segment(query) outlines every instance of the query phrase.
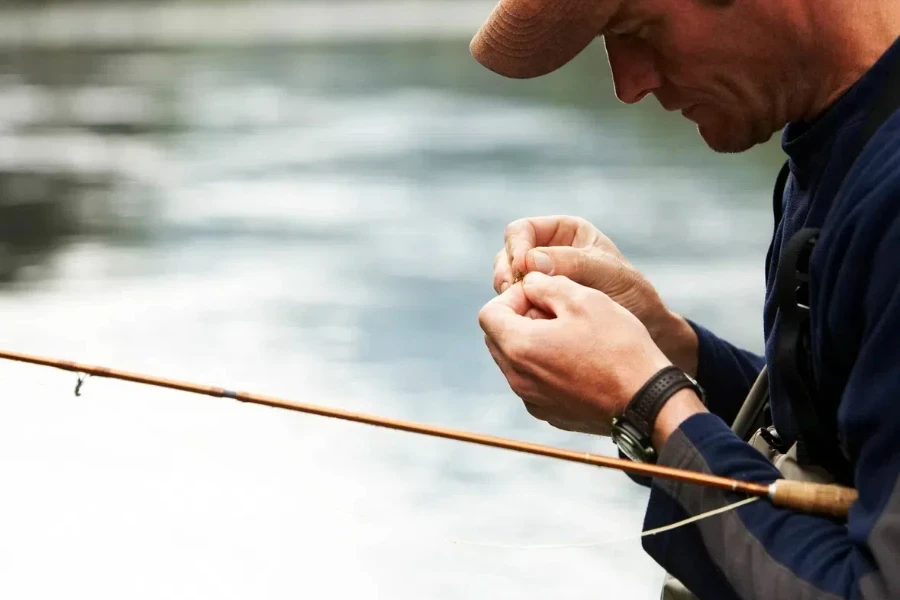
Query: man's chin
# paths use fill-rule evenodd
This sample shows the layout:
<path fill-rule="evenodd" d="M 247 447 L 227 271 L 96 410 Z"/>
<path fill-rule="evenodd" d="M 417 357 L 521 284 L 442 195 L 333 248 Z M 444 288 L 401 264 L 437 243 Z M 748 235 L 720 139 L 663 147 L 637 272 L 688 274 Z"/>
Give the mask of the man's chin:
<path fill-rule="evenodd" d="M 767 141 L 770 136 L 760 140 L 759 132 L 746 119 L 727 114 L 707 104 L 697 104 L 682 111 L 683 117 L 696 124 L 699 133 L 710 149 L 718 153 L 739 153 L 750 149 L 760 143 Z"/>
<path fill-rule="evenodd" d="M 768 139 L 755 139 L 751 127 L 730 128 L 719 122 L 714 126 L 697 123 L 697 131 L 709 148 L 718 153 L 728 154 L 744 152 L 763 142 Z"/>
<path fill-rule="evenodd" d="M 743 152 L 750 149 L 755 144 L 745 144 L 743 140 L 732 134 L 723 136 L 717 131 L 710 132 L 701 125 L 697 125 L 697 130 L 701 137 L 710 149 L 717 153 L 727 154 Z"/>

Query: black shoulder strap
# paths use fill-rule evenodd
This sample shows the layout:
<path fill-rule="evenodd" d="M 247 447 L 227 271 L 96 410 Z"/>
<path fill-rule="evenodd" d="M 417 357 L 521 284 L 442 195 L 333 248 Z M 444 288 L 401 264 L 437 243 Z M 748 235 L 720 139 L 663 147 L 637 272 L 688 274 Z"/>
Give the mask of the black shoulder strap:
<path fill-rule="evenodd" d="M 775 186 L 773 191 L 772 206 L 774 218 L 773 233 L 773 237 L 768 249 L 765 264 L 765 272 L 766 282 L 768 282 L 769 276 L 771 258 L 774 250 L 775 234 L 783 216 L 783 208 L 784 196 L 787 180 L 790 174 L 790 163 L 787 159 L 783 164 L 777 176 Z"/>
<path fill-rule="evenodd" d="M 819 229 L 805 228 L 794 234 L 783 248 L 776 276 L 775 297 L 781 317 L 779 333 L 775 346 L 775 371 L 790 402 L 798 430 L 798 460 L 802 463 L 815 463 L 824 467 L 843 483 L 853 481 L 849 463 L 841 450 L 836 414 L 838 406 L 833 406 L 818 394 L 812 360 L 809 309 L 809 269 L 810 257 L 819 235 Z"/>
<path fill-rule="evenodd" d="M 809 264 L 813 249 L 818 240 L 820 231 L 816 228 L 804 228 L 793 235 L 784 246 L 779 261 L 775 284 L 775 297 L 781 317 L 781 323 L 774 360 L 777 367 L 777 376 L 782 380 L 798 425 L 800 436 L 798 443 L 802 460 L 821 465 L 843 482 L 852 482 L 852 469 L 840 443 L 837 422 L 837 406 L 826 401 L 816 388 L 809 328 Z M 853 159 L 835 198 L 839 196 L 847 184 L 847 178 L 863 151 L 877 131 L 900 107 L 900 60 L 896 60 L 890 67 L 886 84 L 874 99 L 854 145 L 848 150 Z M 784 187 L 787 177 L 787 162 L 782 168 L 776 184 L 776 197 L 772 199 L 776 230 L 781 218 Z"/>
<path fill-rule="evenodd" d="M 787 180 L 790 174 L 790 162 L 786 159 L 779 172 L 776 181 L 775 190 L 773 196 L 773 211 L 775 225 L 776 229 L 783 215 L 783 208 L 784 196 Z"/>

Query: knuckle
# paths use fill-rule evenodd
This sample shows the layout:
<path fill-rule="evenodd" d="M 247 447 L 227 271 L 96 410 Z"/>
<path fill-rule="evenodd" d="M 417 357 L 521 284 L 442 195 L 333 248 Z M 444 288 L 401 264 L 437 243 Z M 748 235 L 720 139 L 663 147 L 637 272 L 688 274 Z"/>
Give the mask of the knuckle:
<path fill-rule="evenodd" d="M 509 254 L 506 249 L 502 249 L 497 255 L 494 260 L 493 265 L 495 273 L 502 273 L 508 271 L 510 267 L 509 262 Z"/>
<path fill-rule="evenodd" d="M 490 318 L 490 314 L 491 310 L 489 305 L 486 305 L 480 309 L 478 313 L 477 318 L 479 325 L 483 330 L 487 330 L 489 324 Z M 489 336 L 485 334 L 485 341 L 489 343 L 490 339 Z"/>
<path fill-rule="evenodd" d="M 597 228 L 589 221 L 586 218 L 578 216 L 570 216 L 566 218 L 571 220 L 575 225 L 586 228 L 595 229 Z"/>
<path fill-rule="evenodd" d="M 506 242 L 507 250 L 511 240 L 521 233 L 524 223 L 525 219 L 520 219 L 511 222 L 505 227 L 504 234 L 504 238 Z"/>
<path fill-rule="evenodd" d="M 497 253 L 494 259 L 493 264 L 495 270 L 502 266 L 506 261 L 507 253 L 505 248 Z"/>
<path fill-rule="evenodd" d="M 531 245 L 531 239 L 534 234 L 534 229 L 530 218 L 521 218 L 510 223 L 506 226 L 504 234 L 505 242 L 505 248 L 510 257 L 513 257 L 514 250 L 520 247 L 526 251 Z"/>
<path fill-rule="evenodd" d="M 571 223 L 580 234 L 588 238 L 600 238 L 605 237 L 597 227 L 590 221 L 582 217 L 571 217 Z"/>
<path fill-rule="evenodd" d="M 500 287 L 504 282 L 509 280 L 509 275 L 508 277 L 509 269 L 504 265 L 495 263 L 493 275 L 493 287 L 495 292 L 501 293 Z"/>
<path fill-rule="evenodd" d="M 571 269 L 574 277 L 581 281 L 592 279 L 593 274 L 591 271 L 593 266 L 587 255 L 584 251 L 578 251 L 574 253 L 571 263 Z"/>
<path fill-rule="evenodd" d="M 531 389 L 527 378 L 512 367 L 507 375 L 507 379 L 513 392 L 523 401 L 528 401 Z"/>
<path fill-rule="evenodd" d="M 527 226 L 530 220 L 528 217 L 523 217 L 510 222 L 505 229 L 505 234 L 508 235 L 514 234 L 522 231 L 523 228 Z"/>

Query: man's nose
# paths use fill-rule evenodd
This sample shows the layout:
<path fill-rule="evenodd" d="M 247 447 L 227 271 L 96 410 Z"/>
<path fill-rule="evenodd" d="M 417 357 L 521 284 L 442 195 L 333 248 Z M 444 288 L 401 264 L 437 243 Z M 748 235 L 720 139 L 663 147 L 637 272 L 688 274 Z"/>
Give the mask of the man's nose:
<path fill-rule="evenodd" d="M 616 95 L 621 102 L 628 104 L 633 104 L 638 102 L 648 94 L 661 87 L 663 79 L 657 68 L 653 50 L 646 44 L 638 40 L 622 36 L 609 35 L 604 37 L 608 58 L 613 78 Z"/>

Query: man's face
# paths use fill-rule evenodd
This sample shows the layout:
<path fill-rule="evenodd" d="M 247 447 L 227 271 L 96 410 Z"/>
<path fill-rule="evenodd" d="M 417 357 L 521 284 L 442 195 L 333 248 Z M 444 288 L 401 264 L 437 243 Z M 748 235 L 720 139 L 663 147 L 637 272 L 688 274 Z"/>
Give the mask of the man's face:
<path fill-rule="evenodd" d="M 775 32 L 776 20 L 760 13 L 759 3 L 737 0 L 733 6 L 713 6 L 710 0 L 624 0 L 603 33 L 618 98 L 625 103 L 635 103 L 651 92 L 666 110 L 679 110 L 687 118 L 697 124 L 700 135 L 713 150 L 720 152 L 740 152 L 769 139 L 786 121 L 784 96 L 775 90 L 784 89 L 786 82 L 776 79 L 786 71 L 778 66 L 792 59 L 783 42 L 779 45 Z"/>

